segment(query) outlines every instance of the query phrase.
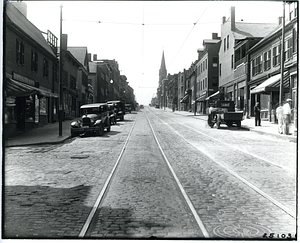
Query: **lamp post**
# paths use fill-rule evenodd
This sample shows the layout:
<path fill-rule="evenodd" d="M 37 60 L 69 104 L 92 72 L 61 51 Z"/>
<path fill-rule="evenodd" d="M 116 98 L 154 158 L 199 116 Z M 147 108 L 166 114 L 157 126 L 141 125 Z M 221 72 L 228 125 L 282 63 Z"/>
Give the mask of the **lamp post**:
<path fill-rule="evenodd" d="M 63 53 L 62 42 L 63 44 L 62 37 L 62 6 L 61 4 L 60 17 L 60 50 L 59 67 L 59 136 L 62 136 L 62 125 L 63 107 L 63 97 L 62 80 L 63 65 L 62 63 Z"/>

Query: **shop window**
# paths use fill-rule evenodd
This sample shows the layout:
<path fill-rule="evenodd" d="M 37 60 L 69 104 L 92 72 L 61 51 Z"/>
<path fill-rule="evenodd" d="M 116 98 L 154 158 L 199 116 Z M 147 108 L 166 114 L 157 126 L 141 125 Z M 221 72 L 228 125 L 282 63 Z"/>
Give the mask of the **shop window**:
<path fill-rule="evenodd" d="M 24 63 L 25 57 L 24 59 L 25 54 L 23 53 L 25 53 L 25 49 L 24 45 L 21 41 L 17 39 L 16 42 L 16 62 L 22 65 L 24 65 Z"/>
<path fill-rule="evenodd" d="M 264 53 L 264 71 L 269 70 L 271 67 L 271 50 L 268 50 L 270 51 Z"/>
<path fill-rule="evenodd" d="M 25 111 L 25 121 L 28 122 L 34 122 L 35 116 L 35 104 L 34 100 L 35 101 L 33 97 L 31 96 L 27 97 L 26 96 Z"/>

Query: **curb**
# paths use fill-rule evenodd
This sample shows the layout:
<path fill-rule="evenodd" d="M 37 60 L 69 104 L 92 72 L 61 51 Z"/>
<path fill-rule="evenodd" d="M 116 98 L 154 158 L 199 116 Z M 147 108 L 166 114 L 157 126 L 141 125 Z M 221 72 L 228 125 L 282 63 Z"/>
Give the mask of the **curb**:
<path fill-rule="evenodd" d="M 71 138 L 71 136 L 69 136 L 61 140 L 57 141 L 47 142 L 31 143 L 25 143 L 19 144 L 9 145 L 5 144 L 4 147 L 16 147 L 29 146 L 44 145 L 58 144 L 63 143 L 67 140 Z"/>

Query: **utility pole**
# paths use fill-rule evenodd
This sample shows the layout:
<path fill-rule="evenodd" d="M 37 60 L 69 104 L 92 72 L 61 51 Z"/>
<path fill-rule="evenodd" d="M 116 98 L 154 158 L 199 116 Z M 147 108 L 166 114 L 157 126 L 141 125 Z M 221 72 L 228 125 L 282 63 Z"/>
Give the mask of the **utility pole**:
<path fill-rule="evenodd" d="M 279 105 L 282 105 L 283 103 L 283 84 L 284 72 L 285 50 L 285 3 L 283 0 L 283 11 L 282 28 L 282 33 L 281 50 L 281 77 L 280 82 L 279 99 Z"/>
<path fill-rule="evenodd" d="M 63 107 L 63 93 L 62 84 L 62 80 L 63 74 L 62 76 L 63 68 L 63 59 L 62 36 L 62 6 L 61 4 L 60 15 L 60 51 L 59 68 L 59 136 L 62 136 L 62 125 Z"/>

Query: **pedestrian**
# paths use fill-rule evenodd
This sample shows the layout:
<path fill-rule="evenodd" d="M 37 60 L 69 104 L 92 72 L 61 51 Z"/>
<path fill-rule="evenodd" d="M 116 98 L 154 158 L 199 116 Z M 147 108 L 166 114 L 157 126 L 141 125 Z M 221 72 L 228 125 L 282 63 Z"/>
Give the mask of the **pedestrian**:
<path fill-rule="evenodd" d="M 284 105 L 283 106 L 283 130 L 286 135 L 290 134 L 289 133 L 289 126 L 291 122 L 291 105 L 292 101 L 291 99 L 287 99 Z"/>
<path fill-rule="evenodd" d="M 261 126 L 261 120 L 260 113 L 259 102 L 256 102 L 256 104 L 254 107 L 255 123 L 255 126 Z"/>

